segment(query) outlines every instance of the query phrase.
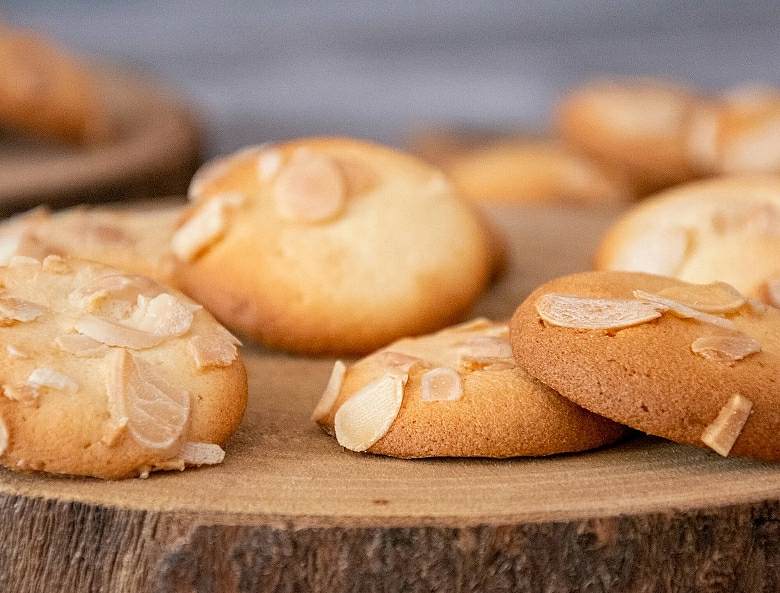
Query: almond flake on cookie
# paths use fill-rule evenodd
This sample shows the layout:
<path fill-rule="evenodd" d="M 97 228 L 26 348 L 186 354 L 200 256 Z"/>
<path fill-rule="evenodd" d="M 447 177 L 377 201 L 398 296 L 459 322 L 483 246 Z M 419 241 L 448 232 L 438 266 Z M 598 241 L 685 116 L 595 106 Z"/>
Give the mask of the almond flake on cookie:
<path fill-rule="evenodd" d="M 635 298 L 666 307 L 666 310 L 681 318 L 691 318 L 703 323 L 708 323 L 719 326 L 726 329 L 735 329 L 733 322 L 726 318 L 704 312 L 674 300 L 640 290 L 634 290 Z"/>
<path fill-rule="evenodd" d="M 722 314 L 734 312 L 740 308 L 747 302 L 747 298 L 732 286 L 724 282 L 717 281 L 707 284 L 685 284 L 666 288 L 658 292 L 657 296 L 669 299 L 705 313 Z"/>
<path fill-rule="evenodd" d="M 658 318 L 668 307 L 662 304 L 633 299 L 615 299 L 593 298 L 553 293 L 549 293 L 540 296 L 534 305 L 543 321 L 555 326 L 579 329 L 620 329 L 642 324 Z"/>
<path fill-rule="evenodd" d="M 48 387 L 71 393 L 76 393 L 79 388 L 78 383 L 68 376 L 61 372 L 51 368 L 45 367 L 39 367 L 32 371 L 27 380 L 32 386 Z"/>
<path fill-rule="evenodd" d="M 242 193 L 234 191 L 215 195 L 211 198 L 190 218 L 175 232 L 171 239 L 171 250 L 176 256 L 185 261 L 189 261 L 193 259 L 207 247 L 215 243 L 223 234 L 227 225 L 226 217 L 228 209 L 239 206 L 245 201 Z"/>
<path fill-rule="evenodd" d="M 340 445 L 353 451 L 360 452 L 367 450 L 386 434 L 399 412 L 403 401 L 403 393 L 406 377 L 394 376 L 386 374 L 361 389 L 344 402 L 335 415 L 334 424 L 336 439 Z"/>
<path fill-rule="evenodd" d="M 461 398 L 463 394 L 463 390 L 462 379 L 457 371 L 448 367 L 438 367 L 426 372 L 422 376 L 421 399 L 428 402 L 435 401 L 453 401 Z"/>
<path fill-rule="evenodd" d="M 330 411 L 333 405 L 337 399 L 341 389 L 346 371 L 346 366 L 342 360 L 336 360 L 327 384 L 324 391 L 311 415 L 311 419 L 316 422 L 325 417 Z"/>
<path fill-rule="evenodd" d="M 346 186 L 344 177 L 336 162 L 327 155 L 315 153 L 309 150 L 298 149 L 293 155 L 289 163 L 285 164 L 277 174 L 273 187 L 274 205 L 280 218 L 296 222 L 323 222 L 333 218 L 343 210 L 346 197 Z"/>
<path fill-rule="evenodd" d="M 735 361 L 740 360 L 751 354 L 756 353 L 761 351 L 761 346 L 759 342 L 749 336 L 743 334 L 735 336 L 712 336 L 702 337 L 695 340 L 691 346 L 692 351 L 705 359 L 717 361 Z"/>
<path fill-rule="evenodd" d="M 728 455 L 750 416 L 752 412 L 752 401 L 738 394 L 734 394 L 720 410 L 715 420 L 704 429 L 701 439 L 706 445 L 724 457 Z"/>

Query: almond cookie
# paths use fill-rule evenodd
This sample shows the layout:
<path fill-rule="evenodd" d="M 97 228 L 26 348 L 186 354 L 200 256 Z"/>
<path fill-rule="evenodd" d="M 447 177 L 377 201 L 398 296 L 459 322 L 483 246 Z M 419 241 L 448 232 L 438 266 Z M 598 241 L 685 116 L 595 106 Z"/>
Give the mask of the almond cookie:
<path fill-rule="evenodd" d="M 511 321 L 511 345 L 517 365 L 570 400 L 592 411 L 639 430 L 690 445 L 709 447 L 721 455 L 730 454 L 768 460 L 780 460 L 780 441 L 776 438 L 780 427 L 780 383 L 777 379 L 780 350 L 780 311 L 746 297 L 726 283 L 694 284 L 663 276 L 639 273 L 607 271 L 582 273 L 553 280 L 537 289 L 519 306 Z"/>
<path fill-rule="evenodd" d="M 355 354 L 369 352 L 403 336 L 433 331 L 460 319 L 476 302 L 493 272 L 494 256 L 486 229 L 471 207 L 458 197 L 442 172 L 407 154 L 366 142 L 343 138 L 317 138 L 249 148 L 207 164 L 194 176 L 190 189 L 192 205 L 170 243 L 178 259 L 177 279 L 191 297 L 204 305 L 228 328 L 271 346 L 297 353 Z"/>
<path fill-rule="evenodd" d="M 0 127 L 19 134 L 62 143 L 77 145 L 90 145 L 104 142 L 115 136 L 114 126 L 91 70 L 81 61 L 55 45 L 37 32 L 14 28 L 0 21 Z"/>
<path fill-rule="evenodd" d="M 313 414 L 313 419 L 347 449 L 405 458 L 444 456 L 474 456 L 489 457 L 538 456 L 585 450 L 614 442 L 626 433 L 625 427 L 590 413 L 566 400 L 516 366 L 511 354 L 507 324 L 480 319 L 424 336 L 402 339 L 364 358 L 348 368 L 340 361 L 336 362 L 329 382 Z"/>
<path fill-rule="evenodd" d="M 66 255 L 98 262 L 123 270 L 150 277 L 168 285 L 175 286 L 174 269 L 175 260 L 170 250 L 170 240 L 185 205 L 171 202 L 141 204 L 135 208 L 104 206 L 91 207 L 81 206 L 53 212 L 42 206 L 0 221 L 0 265 L 7 265 L 13 256 L 23 256 L 41 259 L 48 255 Z"/>
<path fill-rule="evenodd" d="M 187 466 L 219 463 L 225 454 L 221 447 L 240 424 L 247 401 L 246 372 L 234 338 L 201 307 L 183 295 L 151 279 L 82 260 L 50 256 L 41 261 L 24 257 L 13 258 L 8 266 L 0 267 L 0 329 L 2 348 L 0 352 L 0 464 L 15 470 L 72 474 L 114 479 L 147 474 L 154 470 L 183 469 Z"/>
<path fill-rule="evenodd" d="M 780 178 L 742 175 L 688 183 L 650 197 L 629 211 L 611 227 L 602 239 L 597 250 L 594 265 L 597 270 L 639 271 L 675 277 L 689 282 L 706 283 L 718 280 L 726 282 L 748 296 L 758 298 L 769 304 L 780 307 Z"/>

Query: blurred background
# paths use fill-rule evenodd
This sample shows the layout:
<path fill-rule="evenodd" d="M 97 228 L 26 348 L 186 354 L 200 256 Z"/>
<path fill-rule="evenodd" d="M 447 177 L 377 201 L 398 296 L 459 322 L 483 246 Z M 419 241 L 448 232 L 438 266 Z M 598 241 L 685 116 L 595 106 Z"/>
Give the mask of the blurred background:
<path fill-rule="evenodd" d="M 172 88 L 195 112 L 203 128 L 206 157 L 227 153 L 245 145 L 309 135 L 332 134 L 355 136 L 402 147 L 411 132 L 421 126 L 443 125 L 544 130 L 557 97 L 566 89 L 597 74 L 637 74 L 658 76 L 690 84 L 706 91 L 757 80 L 780 86 L 780 5 L 772 0 L 682 2 L 661 0 L 636 3 L 625 0 L 523 0 L 507 2 L 403 0 L 390 2 L 364 0 L 276 2 L 241 0 L 5 0 L 0 11 L 14 25 L 35 27 L 68 48 L 149 76 Z"/>

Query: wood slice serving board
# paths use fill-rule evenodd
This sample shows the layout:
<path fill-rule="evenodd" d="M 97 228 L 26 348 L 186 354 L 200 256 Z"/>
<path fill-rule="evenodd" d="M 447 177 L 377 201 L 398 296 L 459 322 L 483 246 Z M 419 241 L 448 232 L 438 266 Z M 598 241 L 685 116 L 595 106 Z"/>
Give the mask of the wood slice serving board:
<path fill-rule="evenodd" d="M 64 206 L 80 203 L 136 199 L 185 193 L 192 175 L 201 162 L 202 141 L 198 122 L 188 107 L 167 88 L 148 79 L 120 69 L 102 65 L 96 68 L 95 77 L 110 117 L 118 132 L 116 138 L 104 144 L 86 148 L 63 147 L 6 137 L 0 138 L 0 214 L 7 214 L 41 204 Z"/>
<path fill-rule="evenodd" d="M 732 458 L 642 435 L 617 445 L 593 452 L 540 459 L 441 459 L 408 461 L 347 452 L 310 422 L 309 416 L 328 378 L 334 360 L 297 358 L 247 345 L 244 351 L 250 378 L 250 404 L 243 424 L 228 444 L 226 461 L 220 466 L 114 482 L 0 471 L 0 591 L 126 592 L 339 591 L 527 591 L 531 592 L 780 591 L 780 465 Z M 506 232 L 511 255 L 508 275 L 487 294 L 474 313 L 505 318 L 531 289 L 551 277 L 588 268 L 594 245 L 618 212 L 499 207 L 489 213 Z"/>

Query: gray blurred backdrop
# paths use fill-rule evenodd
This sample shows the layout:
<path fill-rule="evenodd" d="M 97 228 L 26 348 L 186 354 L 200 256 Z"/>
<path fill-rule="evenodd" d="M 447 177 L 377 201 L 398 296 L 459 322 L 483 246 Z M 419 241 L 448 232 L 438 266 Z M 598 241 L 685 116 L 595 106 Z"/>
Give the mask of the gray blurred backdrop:
<path fill-rule="evenodd" d="M 515 2 L 334 0 L 291 2 L 267 2 L 243 0 L 5 0 L 0 11 L 11 23 L 39 28 L 64 45 L 154 77 L 175 89 L 195 110 L 205 128 L 207 157 L 222 154 L 248 144 L 318 134 L 352 135 L 400 146 L 416 126 L 435 124 L 545 129 L 556 97 L 568 87 L 597 74 L 637 74 L 663 76 L 709 91 L 756 80 L 780 86 L 780 2 L 765 0 L 681 2 L 666 0 L 635 2 L 627 0 L 524 0 Z"/>

